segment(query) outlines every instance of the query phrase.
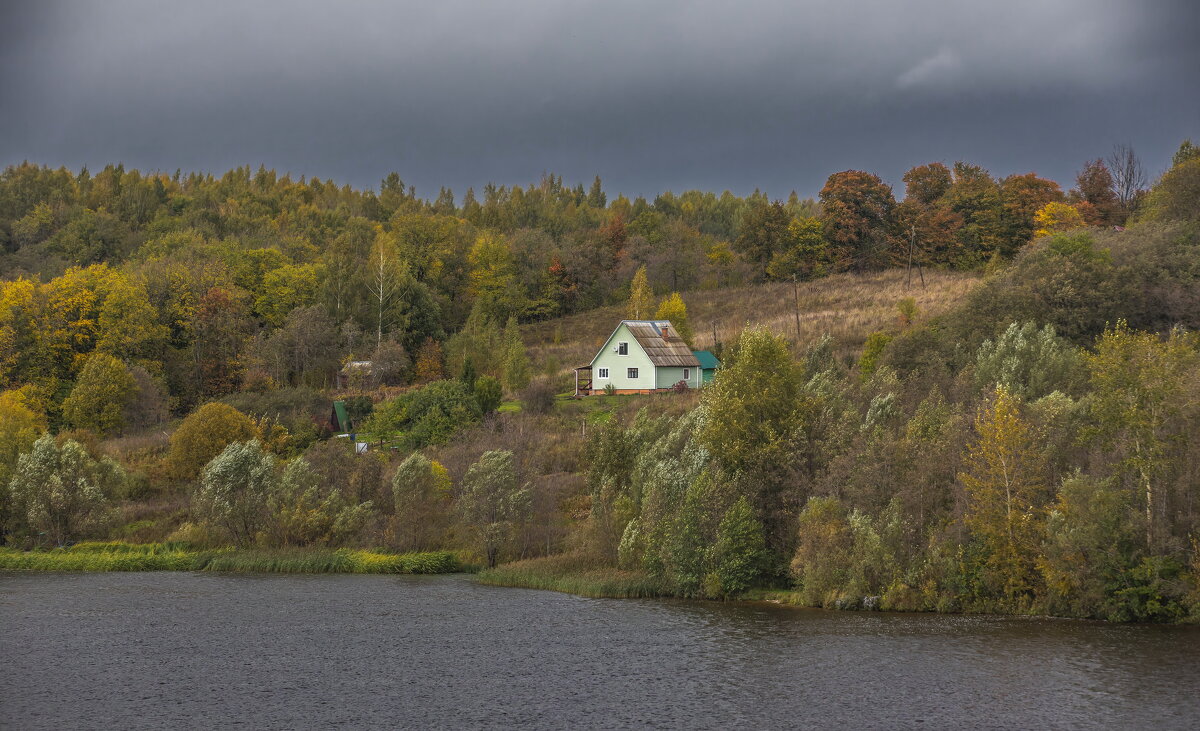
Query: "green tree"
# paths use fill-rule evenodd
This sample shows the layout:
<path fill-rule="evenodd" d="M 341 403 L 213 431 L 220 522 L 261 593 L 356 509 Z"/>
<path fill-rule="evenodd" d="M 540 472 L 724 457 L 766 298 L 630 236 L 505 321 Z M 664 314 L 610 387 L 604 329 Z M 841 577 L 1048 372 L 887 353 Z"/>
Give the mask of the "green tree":
<path fill-rule="evenodd" d="M 204 405 L 185 418 L 171 437 L 166 462 L 172 474 L 179 479 L 190 479 L 196 477 L 212 459 L 222 452 L 229 444 L 253 439 L 258 435 L 254 422 L 247 416 L 231 406 L 216 401 Z"/>
<path fill-rule="evenodd" d="M 529 384 L 531 376 L 531 367 L 515 316 L 509 317 L 503 335 L 503 378 L 504 386 L 511 392 L 516 392 L 526 388 Z"/>
<path fill-rule="evenodd" d="M 94 353 L 87 360 L 70 394 L 63 403 L 63 417 L 74 427 L 93 431 L 100 435 L 120 431 L 125 425 L 124 410 L 134 397 L 137 389 L 134 377 L 123 363 L 107 353 Z"/>
<path fill-rule="evenodd" d="M 686 306 L 680 294 L 675 292 L 660 303 L 654 317 L 657 320 L 666 320 L 670 322 L 679 336 L 691 347 L 695 335 L 689 323 Z"/>
<path fill-rule="evenodd" d="M 528 487 L 519 487 L 512 452 L 505 450 L 486 451 L 469 469 L 463 481 L 463 492 L 458 505 L 465 523 L 475 529 L 482 552 L 489 568 L 496 566 L 502 548 L 510 539 L 516 525 L 528 519 L 532 511 L 531 493 Z"/>
<path fill-rule="evenodd" d="M 36 441 L 29 452 L 19 456 L 9 487 L 11 503 L 10 531 L 18 534 L 27 533 L 42 535 L 54 545 L 60 546 L 84 536 L 108 521 L 110 501 L 125 480 L 123 469 L 111 458 L 93 459 L 83 446 L 71 439 L 59 444 L 47 434 Z"/>
<path fill-rule="evenodd" d="M 812 497 L 807 502 L 798 519 L 798 542 L 791 566 L 791 571 L 796 580 L 805 603 L 814 606 L 833 606 L 843 587 L 848 583 L 853 550 L 853 532 L 845 507 L 834 497 Z"/>
<path fill-rule="evenodd" d="M 1057 390 L 1071 394 L 1077 390 L 1083 377 L 1081 360 L 1078 352 L 1058 336 L 1053 325 L 1046 325 L 1039 329 L 1034 322 L 1018 323 L 1013 322 L 996 340 L 985 340 L 978 350 L 975 363 L 975 380 L 978 386 L 986 388 L 1002 385 L 1007 392 L 1027 400 L 1034 400 Z"/>
<path fill-rule="evenodd" d="M 161 350 L 165 344 L 169 333 L 167 328 L 158 322 L 158 314 L 150 302 L 144 282 L 121 277 L 114 281 L 100 310 L 98 319 L 99 335 L 96 348 L 126 361 L 138 359 L 153 360 L 161 357 Z"/>
<path fill-rule="evenodd" d="M 503 392 L 501 384 L 498 380 L 490 376 L 482 376 L 476 380 L 473 390 L 476 399 L 479 404 L 482 414 L 486 415 L 495 412 L 503 402 Z"/>
<path fill-rule="evenodd" d="M 255 309 L 269 324 L 277 327 L 283 324 L 289 313 L 298 308 L 311 306 L 316 302 L 319 292 L 319 282 L 323 275 L 318 266 L 311 264 L 284 265 L 265 274 L 263 278 L 261 291 L 256 300 Z"/>
<path fill-rule="evenodd" d="M 780 200 L 769 204 L 763 200 L 751 204 L 748 208 L 734 244 L 735 248 L 748 259 L 758 264 L 761 273 L 765 274 L 769 263 L 775 255 L 785 249 L 788 239 L 789 215 Z"/>
<path fill-rule="evenodd" d="M 1160 538 L 1162 517 L 1165 507 L 1160 482 L 1171 463 L 1171 446 L 1188 428 L 1180 418 L 1190 408 L 1195 408 L 1197 354 L 1184 334 L 1176 329 L 1165 341 L 1153 334 L 1132 331 L 1122 319 L 1097 341 L 1095 352 L 1086 357 L 1093 390 L 1092 411 L 1095 435 L 1115 456 L 1119 473 L 1134 476 L 1145 513 L 1146 547 L 1154 547 Z"/>
<path fill-rule="evenodd" d="M 400 550 L 429 550 L 441 544 L 449 523 L 450 513 L 451 485 L 449 475 L 443 466 L 415 452 L 401 463 L 392 479 L 392 493 L 395 511 L 396 545 Z"/>
<path fill-rule="evenodd" d="M 245 547 L 253 543 L 268 523 L 268 500 L 278 489 L 279 477 L 276 471 L 274 457 L 264 451 L 256 438 L 248 441 L 236 441 L 229 444 L 204 467 L 199 484 L 193 496 L 194 509 L 204 522 L 223 531 L 234 544 Z"/>
<path fill-rule="evenodd" d="M 654 294 L 649 284 L 646 269 L 643 264 L 636 272 L 630 286 L 630 295 L 626 315 L 627 319 L 640 320 L 649 319 L 654 309 Z"/>
<path fill-rule="evenodd" d="M 1108 481 L 1098 480 L 1078 473 L 1064 480 L 1048 513 L 1046 543 L 1040 564 L 1047 590 L 1048 609 L 1056 613 L 1126 622 L 1133 618 L 1120 592 L 1131 583 L 1127 573 L 1136 563 L 1138 536 L 1131 514 L 1137 515 L 1128 492 L 1115 487 Z"/>
<path fill-rule="evenodd" d="M 808 217 L 793 220 L 788 224 L 786 244 L 785 248 L 775 254 L 768 265 L 767 272 L 773 279 L 806 281 L 823 276 L 828 273 L 831 266 L 829 247 L 824 235 L 820 218 Z"/>
<path fill-rule="evenodd" d="M 761 574 L 766 562 L 766 547 L 761 525 L 754 515 L 752 507 L 745 496 L 740 496 L 736 502 L 727 510 L 717 529 L 717 539 L 713 547 L 714 572 L 719 580 L 722 594 L 727 597 L 737 597 L 751 587 Z"/>
<path fill-rule="evenodd" d="M 279 479 L 273 483 L 267 497 L 268 521 L 272 538 L 276 545 L 339 545 L 354 537 L 374 514 L 374 507 L 371 501 L 356 504 L 351 502 L 338 490 L 328 485 L 319 473 L 312 468 L 304 458 L 297 458 L 288 463 Z"/>

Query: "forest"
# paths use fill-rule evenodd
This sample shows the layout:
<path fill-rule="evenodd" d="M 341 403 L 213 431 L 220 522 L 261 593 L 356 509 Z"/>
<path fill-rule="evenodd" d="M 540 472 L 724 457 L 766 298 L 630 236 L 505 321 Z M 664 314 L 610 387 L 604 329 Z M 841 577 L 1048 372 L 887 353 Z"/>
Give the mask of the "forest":
<path fill-rule="evenodd" d="M 825 608 L 1046 614 L 1125 621 L 1200 621 L 1200 148 L 1187 141 L 1152 182 L 1129 146 L 1083 164 L 1071 189 L 1031 173 L 998 178 L 976 165 L 931 163 L 907 171 L 901 198 L 875 174 L 852 170 L 831 174 L 816 200 L 694 191 L 633 200 L 547 174 L 536 184 L 421 197 L 394 172 L 374 191 L 242 167 L 222 175 L 10 166 L 0 176 L 0 518 L 5 546 L 0 563 L 91 541 L 213 549 L 343 549 L 386 554 L 449 551 L 485 569 L 480 580 L 593 593 L 722 599 L 755 596 Z M 668 318 L 691 343 L 714 350 L 724 364 L 711 385 L 694 392 L 571 399 L 572 372 L 621 316 Z M 882 276 L 905 284 L 885 316 L 824 330 L 800 325 L 832 291 L 855 292 Z M 360 455 L 329 421 L 334 399 L 343 402 L 367 451 Z M 719 329 L 705 315 L 717 300 L 742 327 Z M 769 306 L 788 315 L 769 325 L 758 317 Z"/>

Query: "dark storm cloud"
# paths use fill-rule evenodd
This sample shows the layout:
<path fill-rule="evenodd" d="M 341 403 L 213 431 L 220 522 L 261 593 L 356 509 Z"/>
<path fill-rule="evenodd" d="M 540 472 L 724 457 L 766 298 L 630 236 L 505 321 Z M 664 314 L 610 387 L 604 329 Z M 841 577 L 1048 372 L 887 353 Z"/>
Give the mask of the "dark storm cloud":
<path fill-rule="evenodd" d="M 1183 136 L 1200 134 L 1195 19 L 1185 3 L 1077 0 L 806 2 L 509 2 L 42 3 L 3 10 L 0 43 L 0 163 L 29 160 L 73 167 L 119 161 L 141 168 L 222 170 L 245 162 L 371 186 L 392 169 L 428 196 L 444 183 L 459 191 L 488 181 L 528 183 L 547 170 L 584 182 L 599 172 L 610 188 L 645 194 L 688 187 L 814 194 L 829 172 L 854 167 L 877 171 L 896 184 L 905 168 L 932 160 L 972 159 L 1000 174 L 1033 170 L 1068 184 L 1084 159 L 1105 155 L 1114 142 L 1132 142 L 1152 168 L 1162 166 Z"/>

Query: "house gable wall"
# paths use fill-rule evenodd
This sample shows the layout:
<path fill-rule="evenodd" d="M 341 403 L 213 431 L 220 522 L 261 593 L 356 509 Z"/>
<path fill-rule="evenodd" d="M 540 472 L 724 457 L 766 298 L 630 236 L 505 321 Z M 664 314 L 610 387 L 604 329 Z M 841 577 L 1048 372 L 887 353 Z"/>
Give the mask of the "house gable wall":
<path fill-rule="evenodd" d="M 609 384 L 619 390 L 648 390 L 656 388 L 656 380 L 655 367 L 638 342 L 629 331 L 623 322 L 606 342 L 591 364 L 594 390 L 602 390 Z M 620 341 L 629 343 L 628 355 L 622 356 L 614 351 Z M 627 374 L 628 368 L 638 368 L 638 379 L 630 379 Z M 599 376 L 601 368 L 609 368 L 609 377 L 605 379 Z"/>

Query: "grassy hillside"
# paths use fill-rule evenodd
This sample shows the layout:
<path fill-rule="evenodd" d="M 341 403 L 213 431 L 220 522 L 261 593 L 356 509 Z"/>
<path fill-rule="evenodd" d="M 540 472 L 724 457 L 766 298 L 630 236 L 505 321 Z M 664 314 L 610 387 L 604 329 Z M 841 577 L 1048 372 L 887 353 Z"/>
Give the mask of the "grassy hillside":
<path fill-rule="evenodd" d="M 910 296 L 916 301 L 919 318 L 943 313 L 960 300 L 981 280 L 976 272 L 925 271 L 923 288 L 915 271 L 910 285 L 906 285 L 907 275 L 902 269 L 862 274 L 840 274 L 794 287 L 789 283 L 770 283 L 714 290 L 699 290 L 683 294 L 698 348 L 711 348 L 715 340 L 729 344 L 746 325 L 761 325 L 786 336 L 801 348 L 827 333 L 834 338 L 841 353 L 858 350 L 869 334 L 896 322 L 898 301 Z M 529 325 L 522 329 L 534 364 L 558 363 L 565 370 L 587 363 L 625 313 L 623 307 L 612 306 Z M 797 294 L 800 316 L 800 336 L 796 338 Z"/>

